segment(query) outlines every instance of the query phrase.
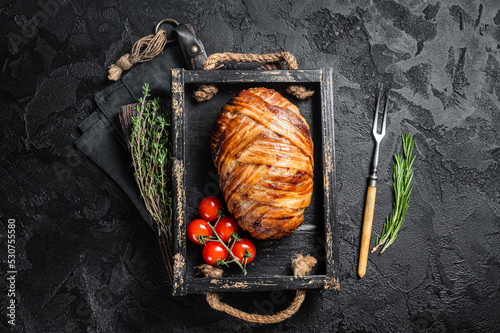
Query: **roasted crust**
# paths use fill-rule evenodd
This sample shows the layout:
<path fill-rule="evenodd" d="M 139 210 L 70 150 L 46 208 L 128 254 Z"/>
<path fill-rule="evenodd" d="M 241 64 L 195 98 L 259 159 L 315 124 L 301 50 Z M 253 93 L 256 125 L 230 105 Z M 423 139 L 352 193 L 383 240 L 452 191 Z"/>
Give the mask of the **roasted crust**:
<path fill-rule="evenodd" d="M 288 235 L 302 223 L 304 218 L 304 210 L 310 203 L 313 185 L 313 145 L 308 125 L 296 106 L 291 103 L 274 90 L 265 88 L 252 88 L 242 91 L 228 102 L 220 111 L 212 133 L 210 145 L 213 159 L 220 176 L 220 186 L 230 214 L 234 216 L 241 228 L 248 231 L 252 237 L 260 239 L 275 239 Z"/>

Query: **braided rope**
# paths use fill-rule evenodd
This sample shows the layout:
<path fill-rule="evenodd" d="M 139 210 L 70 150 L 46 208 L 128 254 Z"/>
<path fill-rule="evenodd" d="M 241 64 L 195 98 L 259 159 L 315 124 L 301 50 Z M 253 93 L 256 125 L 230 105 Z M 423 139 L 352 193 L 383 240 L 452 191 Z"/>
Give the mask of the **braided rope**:
<path fill-rule="evenodd" d="M 287 52 L 266 54 L 246 54 L 226 52 L 227 53 L 215 53 L 208 57 L 204 64 L 204 70 L 213 70 L 218 62 L 231 62 L 254 63 L 269 63 L 283 61 L 286 63 L 288 69 L 294 70 L 298 69 L 298 64 L 295 57 L 291 53 Z"/>
<path fill-rule="evenodd" d="M 140 39 L 133 45 L 131 52 L 120 57 L 115 64 L 110 65 L 108 71 L 108 79 L 110 80 L 117 81 L 121 76 L 124 71 L 129 69 L 136 63 L 149 61 L 162 52 L 167 42 L 167 36 L 165 30 L 161 29 L 155 34 L 151 34 Z"/>

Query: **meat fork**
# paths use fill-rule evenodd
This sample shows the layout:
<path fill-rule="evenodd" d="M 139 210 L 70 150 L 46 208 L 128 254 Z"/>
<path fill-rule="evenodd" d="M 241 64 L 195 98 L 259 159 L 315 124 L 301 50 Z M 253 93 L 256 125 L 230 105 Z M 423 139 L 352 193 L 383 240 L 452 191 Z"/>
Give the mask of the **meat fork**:
<path fill-rule="evenodd" d="M 388 105 L 388 96 L 385 94 L 385 103 L 381 131 L 378 131 L 378 122 L 380 114 L 380 101 L 382 94 L 382 86 L 380 83 L 376 106 L 376 110 L 373 125 L 372 134 L 375 141 L 375 147 L 373 155 L 370 174 L 368 178 L 368 186 L 367 190 L 364 215 L 359 259 L 358 270 L 358 275 L 362 278 L 366 272 L 367 261 L 372 227 L 376 194 L 378 162 L 380 143 L 386 132 L 386 125 Z"/>

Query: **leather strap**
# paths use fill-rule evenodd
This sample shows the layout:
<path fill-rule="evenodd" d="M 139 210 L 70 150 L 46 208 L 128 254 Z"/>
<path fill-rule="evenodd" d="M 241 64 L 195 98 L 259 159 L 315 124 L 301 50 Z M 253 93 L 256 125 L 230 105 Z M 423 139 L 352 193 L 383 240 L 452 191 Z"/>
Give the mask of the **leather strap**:
<path fill-rule="evenodd" d="M 190 24 L 180 24 L 173 29 L 177 34 L 179 45 L 181 49 L 186 62 L 191 69 L 202 69 L 207 56 L 203 45 L 199 38 L 196 35 L 193 26 Z"/>

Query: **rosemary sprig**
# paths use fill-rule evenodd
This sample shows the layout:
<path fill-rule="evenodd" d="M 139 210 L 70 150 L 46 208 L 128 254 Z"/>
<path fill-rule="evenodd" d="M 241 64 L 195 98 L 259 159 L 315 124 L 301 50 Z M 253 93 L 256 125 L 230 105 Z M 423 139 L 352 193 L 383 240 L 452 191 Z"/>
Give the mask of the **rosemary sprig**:
<path fill-rule="evenodd" d="M 147 100 L 150 95 L 149 84 L 145 83 L 143 86 L 143 96 L 139 99 L 139 103 L 135 108 L 136 114 L 132 119 L 132 128 L 130 144 L 133 166 L 135 171 L 134 175 L 147 209 L 151 216 L 160 236 L 163 230 L 166 237 L 167 242 L 171 242 L 171 228 L 172 200 L 170 190 L 170 183 L 171 157 L 168 144 L 170 124 L 167 117 L 162 116 L 160 109 L 160 99 L 157 97 L 150 101 Z M 170 251 L 170 246 L 167 246 L 167 251 Z"/>
<path fill-rule="evenodd" d="M 393 177 L 394 186 L 395 201 L 393 205 L 393 209 L 391 215 L 386 220 L 383 227 L 382 235 L 377 238 L 376 245 L 371 252 L 375 252 L 379 247 L 383 245 L 383 247 L 380 253 L 383 253 L 396 239 L 401 226 L 404 221 L 405 215 L 409 207 L 410 197 L 413 187 L 412 183 L 413 175 L 412 167 L 416 156 L 412 157 L 414 140 L 410 133 L 402 135 L 403 147 L 403 155 L 395 154 L 395 161 Z"/>

